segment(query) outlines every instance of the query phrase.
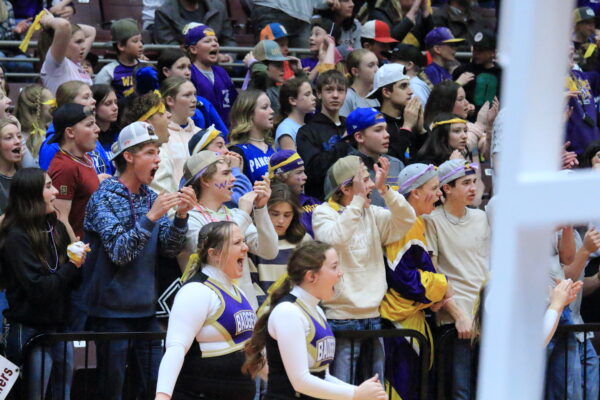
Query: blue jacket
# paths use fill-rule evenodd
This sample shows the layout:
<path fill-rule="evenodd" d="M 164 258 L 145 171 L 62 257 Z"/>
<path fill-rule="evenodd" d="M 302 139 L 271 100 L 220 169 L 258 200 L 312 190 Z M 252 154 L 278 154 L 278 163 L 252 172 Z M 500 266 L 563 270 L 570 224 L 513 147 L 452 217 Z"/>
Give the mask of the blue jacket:
<path fill-rule="evenodd" d="M 229 131 L 215 107 L 210 102 L 210 101 L 201 96 L 197 96 L 197 104 L 195 113 L 192 119 L 195 125 L 201 129 L 205 129 L 214 123 L 215 128 L 220 131 L 227 142 Z"/>
<path fill-rule="evenodd" d="M 187 219 L 176 218 L 172 223 L 165 215 L 156 222 L 152 222 L 146 216 L 157 196 L 148 186 L 142 185 L 139 194 L 131 194 L 125 186 L 116 178 L 109 178 L 102 182 L 88 202 L 84 223 L 85 236 L 92 249 L 83 268 L 84 279 L 83 285 L 87 298 L 89 316 L 107 318 L 134 318 L 154 316 L 158 296 L 156 278 L 157 258 L 159 253 L 167 257 L 175 257 L 184 247 L 187 230 Z"/>
<path fill-rule="evenodd" d="M 41 169 L 48 170 L 49 166 L 55 155 L 59 150 L 59 145 L 56 143 L 47 143 L 53 137 L 55 132 L 53 124 L 50 124 L 46 133 L 46 138 L 40 147 L 39 158 L 39 164 Z M 104 173 L 113 175 L 115 171 L 113 165 L 110 161 L 106 152 L 99 141 L 97 141 L 95 150 L 88 153 L 92 159 L 97 173 Z"/>

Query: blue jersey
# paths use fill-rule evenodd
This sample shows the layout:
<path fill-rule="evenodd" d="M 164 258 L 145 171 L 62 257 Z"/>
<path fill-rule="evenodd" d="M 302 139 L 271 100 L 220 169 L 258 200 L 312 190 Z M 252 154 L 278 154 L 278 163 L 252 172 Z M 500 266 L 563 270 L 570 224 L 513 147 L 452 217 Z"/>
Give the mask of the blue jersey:
<path fill-rule="evenodd" d="M 269 146 L 266 152 L 264 152 L 259 148 L 252 144 L 249 143 L 237 144 L 230 149 L 243 156 L 244 162 L 244 174 L 248 177 L 252 184 L 256 181 L 263 180 L 263 176 L 268 173 L 269 158 L 274 154 L 274 150 Z"/>

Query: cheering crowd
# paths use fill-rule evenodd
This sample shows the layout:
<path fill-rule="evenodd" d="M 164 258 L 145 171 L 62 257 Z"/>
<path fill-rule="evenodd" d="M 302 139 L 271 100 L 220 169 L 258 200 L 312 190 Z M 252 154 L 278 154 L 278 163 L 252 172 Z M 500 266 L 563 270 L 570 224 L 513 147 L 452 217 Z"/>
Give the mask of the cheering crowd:
<path fill-rule="evenodd" d="M 114 21 L 109 25 L 115 60 L 101 63 L 92 50 L 97 27 L 72 22 L 78 5 L 71 1 L 0 0 L 0 40 L 22 40 L 19 50 L 5 49 L 2 55 L 16 58 L 39 57 L 40 63 L 3 61 L 0 88 L 0 304 L 4 317 L 4 355 L 28 374 L 26 399 L 70 399 L 73 380 L 74 344 L 35 348 L 25 360 L 23 350 L 28 340 L 42 333 L 79 332 L 166 332 L 164 341 L 96 341 L 97 398 L 123 399 L 126 382 L 134 387 L 137 399 L 349 399 L 419 399 L 421 345 L 434 350 L 442 337 L 455 329 L 457 339 L 446 350 L 446 398 L 475 398 L 478 337 L 485 317 L 485 288 L 492 271 L 489 261 L 494 170 L 503 147 L 501 99 L 502 69 L 495 63 L 498 1 L 442 0 L 257 0 L 247 3 L 256 40 L 247 55 L 225 54 L 219 47 L 237 45 L 225 0 L 145 0 L 142 15 Z M 590 220 L 589 225 L 556 227 L 551 265 L 546 266 L 549 291 L 543 329 L 547 350 L 546 399 L 599 399 L 600 372 L 593 334 L 555 334 L 557 326 L 599 321 L 600 222 Z M 569 64 L 565 63 L 565 133 L 561 167 L 567 175 L 579 167 L 600 170 L 600 63 L 596 37 L 600 4 L 581 0 L 573 13 L 573 44 Z M 420 345 L 404 337 L 335 338 L 338 331 L 412 329 L 427 339 Z M 40 72 L 37 82 L 21 82 L 17 94 L 8 72 Z M 144 52 L 144 38 L 170 46 L 161 51 Z M 470 53 L 467 63 L 457 60 L 457 51 Z M 299 58 L 290 55 L 290 48 L 307 50 Z"/>

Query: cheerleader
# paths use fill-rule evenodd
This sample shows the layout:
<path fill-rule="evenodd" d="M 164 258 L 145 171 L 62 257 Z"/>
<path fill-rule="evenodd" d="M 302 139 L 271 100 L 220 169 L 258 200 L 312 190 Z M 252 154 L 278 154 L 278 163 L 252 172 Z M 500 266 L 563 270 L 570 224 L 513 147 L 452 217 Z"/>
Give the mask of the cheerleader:
<path fill-rule="evenodd" d="M 331 299 L 335 294 L 335 285 L 343 275 L 335 249 L 322 242 L 314 241 L 301 246 L 292 255 L 288 264 L 288 276 L 282 285 L 271 294 L 271 302 L 274 306 L 260 317 L 251 340 L 246 344 L 246 361 L 242 370 L 255 376 L 268 364 L 268 386 L 265 400 L 317 399 L 363 400 L 387 399 L 386 394 L 376 375 L 358 386 L 350 385 L 330 375 L 328 369 L 335 355 L 335 339 L 323 311 L 318 305 L 319 301 Z M 266 360 L 262 352 L 266 346 Z"/>
<path fill-rule="evenodd" d="M 255 394 L 255 381 L 240 371 L 244 360 L 243 347 L 251 337 L 256 320 L 256 315 L 244 293 L 233 282 L 242 276 L 243 266 L 248 250 L 242 232 L 234 222 L 220 221 L 204 225 L 198 236 L 197 259 L 175 300 L 170 316 L 166 340 L 166 351 L 161 362 L 158 377 L 156 400 L 172 399 L 183 400 L 205 399 L 222 400 L 252 400 Z"/>

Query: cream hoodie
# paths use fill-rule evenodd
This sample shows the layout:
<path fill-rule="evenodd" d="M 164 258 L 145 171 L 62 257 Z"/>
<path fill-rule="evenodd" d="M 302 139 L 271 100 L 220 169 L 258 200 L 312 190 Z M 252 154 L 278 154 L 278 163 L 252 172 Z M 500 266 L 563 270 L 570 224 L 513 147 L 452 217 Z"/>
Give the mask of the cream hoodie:
<path fill-rule="evenodd" d="M 162 144 L 160 148 L 160 162 L 159 167 L 150 186 L 157 193 L 164 191 L 168 193 L 173 193 L 179 191 L 179 184 L 183 174 L 183 168 L 185 163 L 190 156 L 188 147 L 188 143 L 194 134 L 201 129 L 195 126 L 191 118 L 188 118 L 188 125 L 183 129 L 177 124 L 171 121 L 168 126 L 169 134 L 168 142 Z"/>
<path fill-rule="evenodd" d="M 415 212 L 403 196 L 391 189 L 383 197 L 388 209 L 376 206 L 363 207 L 365 200 L 360 196 L 355 196 L 347 207 L 339 207 L 339 212 L 333 208 L 331 203 L 324 203 L 316 207 L 312 217 L 315 239 L 331 244 L 336 249 L 344 275 L 336 290 L 341 289 L 334 299 L 323 304 L 328 319 L 361 319 L 379 317 L 379 304 L 387 291 L 383 247 L 402 238 L 412 226 L 416 219 Z"/>

